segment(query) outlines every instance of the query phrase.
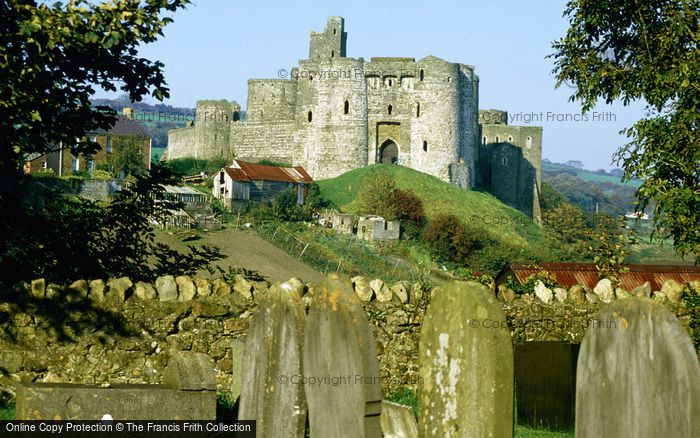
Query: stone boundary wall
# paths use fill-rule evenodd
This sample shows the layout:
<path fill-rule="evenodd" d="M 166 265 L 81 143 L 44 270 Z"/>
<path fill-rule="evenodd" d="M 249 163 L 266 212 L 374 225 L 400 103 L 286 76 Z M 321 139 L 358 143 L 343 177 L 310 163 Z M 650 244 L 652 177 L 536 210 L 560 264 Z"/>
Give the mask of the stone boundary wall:
<path fill-rule="evenodd" d="M 159 276 L 154 284 L 132 281 L 126 277 L 107 280 L 79 280 L 67 286 L 52 285 L 41 279 L 0 290 L 0 402 L 14 399 L 14 387 L 17 382 L 67 382 L 96 384 L 117 383 L 160 383 L 172 352 L 185 350 L 206 353 L 214 364 L 219 389 L 228 389 L 240 371 L 240 348 L 235 347 L 235 339 L 244 340 L 257 300 L 266 294 L 270 286 L 268 282 L 252 282 L 239 275 L 229 283 L 221 278 Z M 594 320 L 603 304 L 632 296 L 651 296 L 671 309 L 687 329 L 692 309 L 686 309 L 681 301 L 684 285 L 668 283 L 659 291 L 654 292 L 646 285 L 629 293 L 618 289 L 611 292 L 607 280 L 603 280 L 590 292 L 578 285 L 568 289 L 549 289 L 539 283 L 533 293 L 519 296 L 501 285 L 496 294 L 502 305 L 507 321 L 474 320 L 469 323 L 498 330 L 511 330 L 513 342 L 540 341 L 581 342 L 589 324 L 607 324 Z M 389 285 L 380 280 L 354 276 L 352 282 L 354 290 L 362 300 L 377 343 L 383 392 L 389 394 L 402 387 L 417 389 L 420 380 L 418 372 L 418 341 L 425 311 L 436 289 L 420 283 L 399 282 Z M 307 312 L 318 286 L 291 279 L 298 285 Z M 685 289 L 700 295 L 700 282 Z"/>

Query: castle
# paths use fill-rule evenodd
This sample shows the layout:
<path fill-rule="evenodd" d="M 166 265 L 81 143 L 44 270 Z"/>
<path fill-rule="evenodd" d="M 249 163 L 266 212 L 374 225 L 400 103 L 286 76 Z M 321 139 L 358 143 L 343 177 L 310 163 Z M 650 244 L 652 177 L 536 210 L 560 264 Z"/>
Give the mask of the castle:
<path fill-rule="evenodd" d="M 276 79 L 249 79 L 247 112 L 242 113 L 239 103 L 222 100 L 197 101 L 195 122 L 186 127 L 169 131 L 166 159 L 189 157 L 203 158 L 226 157 L 252 161 L 264 159 L 303 166 L 314 179 L 332 178 L 353 169 L 379 162 L 400 164 L 434 176 L 466 189 L 484 187 L 505 203 L 525 213 L 539 223 L 542 127 L 508 125 L 508 114 L 501 110 L 478 110 L 479 80 L 472 66 L 448 62 L 433 56 L 421 59 L 394 57 L 364 59 L 346 57 L 346 34 L 343 17 L 330 17 L 323 32 L 311 32 L 309 55 L 285 77 Z M 286 70 L 279 70 L 279 77 L 287 75 Z"/>

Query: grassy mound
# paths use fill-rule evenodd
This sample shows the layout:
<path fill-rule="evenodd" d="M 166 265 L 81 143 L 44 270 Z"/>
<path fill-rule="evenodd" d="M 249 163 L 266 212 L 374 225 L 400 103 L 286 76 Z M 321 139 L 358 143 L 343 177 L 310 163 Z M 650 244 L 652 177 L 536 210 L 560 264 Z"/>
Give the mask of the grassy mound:
<path fill-rule="evenodd" d="M 323 197 L 331 202 L 342 211 L 355 212 L 355 202 L 364 181 L 373 169 L 382 169 L 388 172 L 396 182 L 396 187 L 415 192 L 422 200 L 428 220 L 441 213 L 450 213 L 456 215 L 465 223 L 494 242 L 496 247 L 524 250 L 531 253 L 537 253 L 543 249 L 544 237 L 542 230 L 524 214 L 504 204 L 492 195 L 481 191 L 466 191 L 430 175 L 398 165 L 376 164 L 370 166 L 353 170 L 335 178 L 318 182 Z"/>

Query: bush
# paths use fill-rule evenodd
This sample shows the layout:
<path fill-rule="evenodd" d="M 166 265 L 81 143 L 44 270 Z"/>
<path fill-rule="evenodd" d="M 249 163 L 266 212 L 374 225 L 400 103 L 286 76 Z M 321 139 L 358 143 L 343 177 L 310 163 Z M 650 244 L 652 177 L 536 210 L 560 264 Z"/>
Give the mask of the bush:
<path fill-rule="evenodd" d="M 272 202 L 272 212 L 275 219 L 281 221 L 293 222 L 309 220 L 311 217 L 309 210 L 300 205 L 297 204 L 297 197 L 296 190 L 291 187 L 276 194 Z"/>
<path fill-rule="evenodd" d="M 422 200 L 412 191 L 406 191 L 399 189 L 395 189 L 389 197 L 387 204 L 394 218 L 400 221 L 402 236 L 411 239 L 417 239 L 425 226 L 426 220 Z"/>
<path fill-rule="evenodd" d="M 464 263 L 469 254 L 475 249 L 477 249 L 478 243 L 473 232 L 465 227 L 455 215 L 449 214 L 441 214 L 431 220 L 424 231 L 422 239 L 433 255 L 442 260 L 457 263 Z"/>
<path fill-rule="evenodd" d="M 110 172 L 103 170 L 94 170 L 92 173 L 91 178 L 95 180 L 105 181 L 113 179 L 110 173 Z"/>
<path fill-rule="evenodd" d="M 192 158 L 180 158 L 166 161 L 165 166 L 172 170 L 175 173 L 180 176 L 190 176 L 197 175 L 203 172 L 207 174 L 211 174 L 230 164 L 229 160 L 224 158 L 213 159 L 209 160 Z"/>
<path fill-rule="evenodd" d="M 322 197 L 320 188 L 318 184 L 314 182 L 308 188 L 307 195 L 304 201 L 304 207 L 311 212 L 323 209 L 328 207 L 329 203 Z"/>
<path fill-rule="evenodd" d="M 392 177 L 386 171 L 373 169 L 363 183 L 357 198 L 355 209 L 359 214 L 372 214 L 379 215 L 388 220 L 394 220 L 395 213 L 389 205 L 389 200 L 395 189 L 395 183 Z"/>

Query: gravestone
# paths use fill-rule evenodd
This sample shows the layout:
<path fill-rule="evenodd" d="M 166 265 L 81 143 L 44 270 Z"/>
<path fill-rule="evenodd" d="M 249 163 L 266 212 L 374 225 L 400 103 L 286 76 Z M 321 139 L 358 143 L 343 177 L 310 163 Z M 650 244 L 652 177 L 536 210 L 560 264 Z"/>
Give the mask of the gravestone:
<path fill-rule="evenodd" d="M 304 387 L 309 408 L 310 435 L 316 437 L 381 438 L 380 414 L 382 397 L 375 341 L 359 296 L 353 291 L 350 282 L 332 274 L 315 292 L 305 327 L 304 352 L 304 375 L 308 378 L 319 378 L 324 380 L 318 382 L 310 380 Z"/>
<path fill-rule="evenodd" d="M 514 348 L 514 366 L 517 406 L 517 413 L 518 423 L 540 429 L 555 430 L 568 430 L 574 427 L 574 415 L 576 363 L 580 345 L 549 341 L 530 341 L 522 344 L 516 344 Z"/>
<path fill-rule="evenodd" d="M 577 368 L 576 437 L 613 437 L 617 436 L 644 437 L 696 437 L 700 428 L 700 364 L 687 332 L 676 317 L 662 305 L 646 298 L 632 298 L 618 301 L 604 307 L 590 325 L 582 343 Z"/>
<path fill-rule="evenodd" d="M 381 423 L 381 427 L 385 438 L 418 438 L 418 433 L 417 424 L 411 407 L 385 400 L 382 402 Z"/>
<path fill-rule="evenodd" d="M 513 353 L 510 334 L 503 311 L 495 297 L 484 285 L 474 282 L 454 282 L 441 287 L 435 294 L 426 312 L 420 340 L 419 353 L 421 384 L 419 394 L 420 416 L 419 437 L 510 437 L 513 432 Z"/>
<path fill-rule="evenodd" d="M 299 384 L 294 384 L 295 378 L 302 375 L 302 347 L 305 312 L 301 299 L 293 286 L 286 283 L 276 283 L 260 301 L 251 322 L 246 339 L 243 356 L 239 418 L 247 420 L 257 420 L 257 437 L 303 437 L 307 412 L 303 386 Z"/>

